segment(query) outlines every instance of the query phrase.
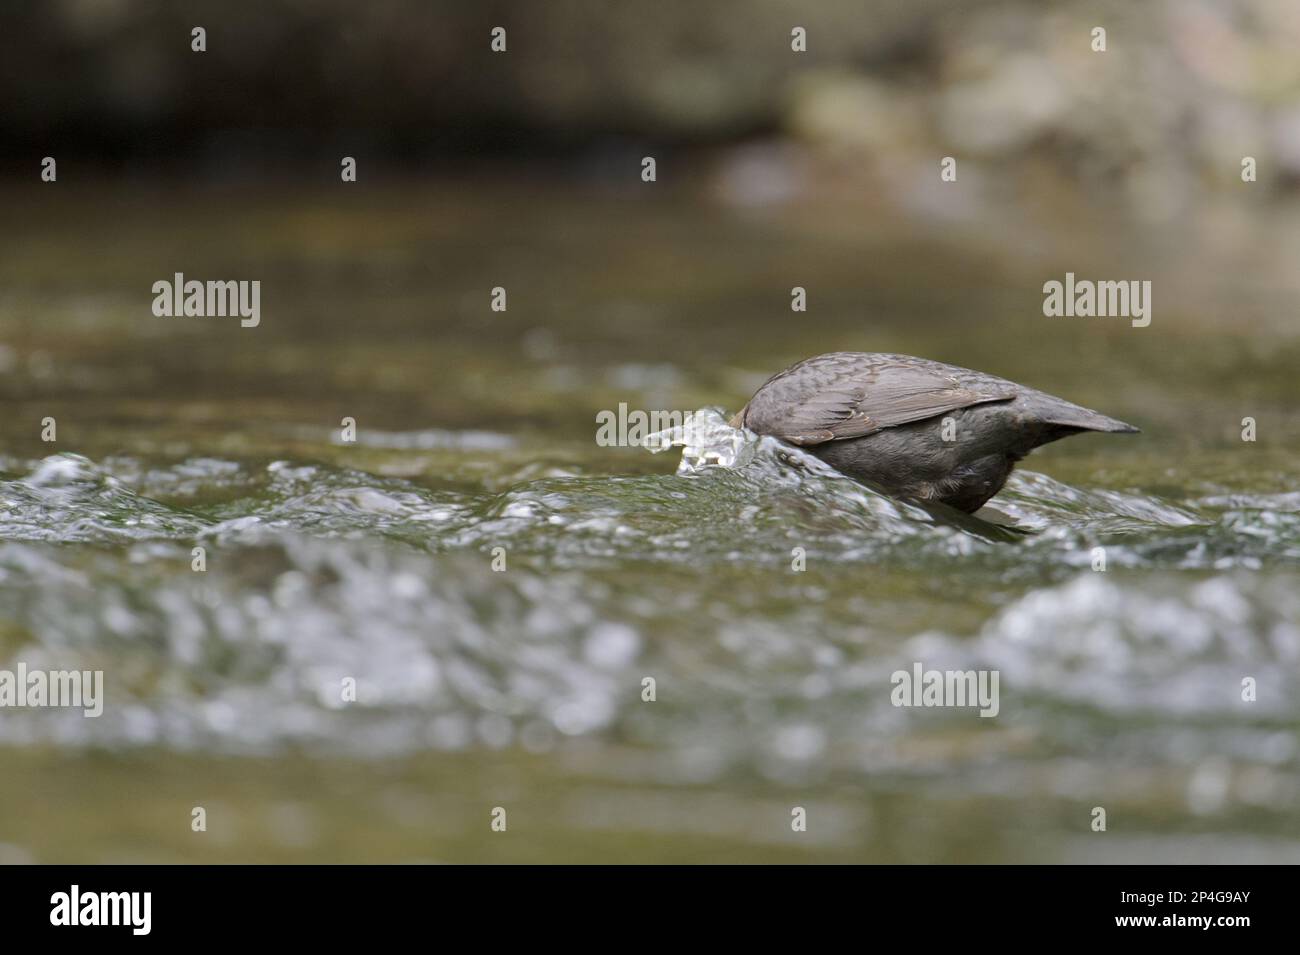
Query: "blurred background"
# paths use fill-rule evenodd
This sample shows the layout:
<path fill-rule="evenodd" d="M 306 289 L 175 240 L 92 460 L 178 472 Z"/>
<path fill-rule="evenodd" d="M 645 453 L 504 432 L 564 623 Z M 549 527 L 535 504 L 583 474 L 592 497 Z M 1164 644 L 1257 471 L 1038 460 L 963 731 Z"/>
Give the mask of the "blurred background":
<path fill-rule="evenodd" d="M 56 710 L 0 710 L 0 861 L 1299 861 L 1300 603 L 1296 305 L 1300 270 L 1300 8 L 1285 0 L 1057 3 L 898 0 L 798 2 L 188 2 L 32 1 L 0 13 L 0 494 L 0 667 L 103 668 L 109 692 L 103 718 Z M 1137 439 L 1083 438 L 1039 451 L 994 504 L 1033 534 L 1018 542 L 939 522 L 843 482 L 789 472 L 767 447 L 749 469 L 676 476 L 677 456 L 595 446 L 601 409 L 738 409 L 760 382 L 797 359 L 837 349 L 907 352 L 999 374 L 1140 425 Z M 1002 670 L 1002 715 L 890 707 L 889 673 L 914 662 Z M 1044 317 L 1042 285 L 1065 275 L 1153 282 L 1153 320 Z M 261 281 L 261 323 L 153 316 L 153 282 L 185 277 Z M 809 808 L 809 831 L 791 832 L 790 807 Z M 492 807 L 508 808 L 508 832 L 489 831 Z M 1110 830 L 1091 832 L 1092 807 L 1107 807 Z M 208 809 L 208 832 L 190 831 L 192 807 Z M 340 181 L 342 157 L 357 159 L 357 182 Z M 792 287 L 807 289 L 807 312 L 790 310 Z M 809 569 L 791 572 L 791 548 L 805 548 Z M 206 547 L 207 571 L 191 571 L 192 547 Z M 340 440 L 342 418 L 356 418 L 357 442 Z M 357 702 L 340 700 L 342 679 L 358 680 Z M 940 181 L 942 158 L 956 158 L 956 182 Z M 1258 680 L 1258 700 L 1242 702 L 1242 678 Z"/>

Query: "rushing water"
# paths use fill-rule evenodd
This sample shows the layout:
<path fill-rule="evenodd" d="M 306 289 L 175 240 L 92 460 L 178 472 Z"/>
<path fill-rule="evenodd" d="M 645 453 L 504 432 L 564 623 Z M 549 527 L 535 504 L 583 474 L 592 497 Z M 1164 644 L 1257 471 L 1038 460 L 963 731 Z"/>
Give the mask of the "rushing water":
<path fill-rule="evenodd" d="M 529 316 L 504 343 L 486 337 L 477 312 L 449 307 L 433 376 L 399 330 L 423 327 L 416 313 L 374 317 L 370 331 L 298 306 L 290 329 L 239 330 L 147 325 L 124 283 L 106 305 L 10 296 L 5 351 L 12 405 L 0 467 L 0 665 L 105 671 L 107 704 L 96 720 L 69 709 L 0 711 L 0 858 L 50 860 L 169 859 L 870 859 L 886 861 L 1300 859 L 1300 492 L 1286 441 L 1232 442 L 1241 413 L 1289 427 L 1294 345 L 1260 359 L 1241 412 L 1221 386 L 1179 392 L 1182 370 L 1161 369 L 1160 349 L 1104 352 L 1110 372 L 1053 388 L 1056 349 L 1028 342 L 1013 359 L 965 360 L 1149 426 L 1148 436 L 1078 438 L 1035 454 L 980 516 L 931 512 L 875 494 L 795 450 L 732 428 L 710 407 L 664 439 L 665 453 L 594 447 L 593 412 L 631 397 L 649 408 L 715 393 L 736 401 L 780 361 L 835 347 L 877 347 L 849 325 L 828 325 L 824 347 L 787 353 L 788 327 L 767 323 L 777 340 L 746 371 L 685 349 L 679 324 L 666 344 L 602 308 L 603 336 L 575 318 Z M 919 661 L 927 668 L 998 671 L 1000 712 L 893 706 L 890 675 Z M 398 301 L 427 280 L 394 280 L 374 251 L 379 285 Z M 934 352 L 956 332 L 942 320 L 905 350 Z M 1224 418 L 1212 437 L 1186 438 L 1191 413 Z M 164 252 L 129 231 L 130 263 Z M 46 412 L 62 429 L 54 448 L 34 440 Z M 360 419 L 356 443 L 341 440 L 338 421 L 349 413 Z M 190 832 L 191 807 L 208 809 L 209 832 Z M 494 805 L 510 812 L 506 834 L 488 829 Z M 807 808 L 808 832 L 790 831 L 794 806 Z M 1107 809 L 1107 832 L 1090 828 L 1096 806 Z M 895 327 L 880 350 L 910 341 Z M 541 260 L 519 267 L 544 284 Z M 719 350 L 720 329 L 698 335 Z M 1201 349 L 1202 368 L 1225 359 Z M 314 279 L 294 299 L 313 301 Z"/>

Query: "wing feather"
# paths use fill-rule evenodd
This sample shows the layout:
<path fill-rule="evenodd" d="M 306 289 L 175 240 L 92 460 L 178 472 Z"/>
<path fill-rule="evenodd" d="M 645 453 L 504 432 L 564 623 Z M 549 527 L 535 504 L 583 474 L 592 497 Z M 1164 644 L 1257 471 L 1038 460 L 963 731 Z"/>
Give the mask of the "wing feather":
<path fill-rule="evenodd" d="M 890 365 L 846 370 L 843 374 L 814 381 L 774 379 L 749 402 L 740 419 L 753 430 L 770 434 L 794 444 L 806 446 L 859 437 L 887 428 L 922 420 L 974 405 L 1011 400 L 1018 394 L 1016 386 L 995 380 L 979 385 L 965 385 L 933 368 Z"/>

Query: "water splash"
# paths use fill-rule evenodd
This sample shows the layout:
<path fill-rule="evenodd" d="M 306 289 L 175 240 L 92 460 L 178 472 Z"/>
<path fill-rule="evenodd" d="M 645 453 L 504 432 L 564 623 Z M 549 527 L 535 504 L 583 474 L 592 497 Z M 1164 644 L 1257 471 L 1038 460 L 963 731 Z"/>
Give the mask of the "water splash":
<path fill-rule="evenodd" d="M 654 454 L 676 447 L 682 447 L 682 454 L 677 473 L 681 475 L 696 474 L 708 467 L 732 468 L 745 466 L 753 461 L 759 444 L 758 437 L 751 432 L 732 427 L 718 409 L 706 408 L 686 415 L 683 424 L 648 435 L 642 444 Z"/>

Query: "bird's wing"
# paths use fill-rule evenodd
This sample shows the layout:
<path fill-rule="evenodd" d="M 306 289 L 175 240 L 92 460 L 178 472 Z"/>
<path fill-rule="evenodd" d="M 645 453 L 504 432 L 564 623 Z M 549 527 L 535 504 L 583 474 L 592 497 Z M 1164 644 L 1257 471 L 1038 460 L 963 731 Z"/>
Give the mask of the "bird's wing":
<path fill-rule="evenodd" d="M 947 412 L 984 403 L 1011 400 L 1019 393 L 1013 384 L 992 380 L 986 384 L 963 384 L 933 367 L 895 366 L 861 369 L 799 388 L 775 380 L 769 384 L 770 396 L 756 395 L 744 413 L 744 424 L 757 432 L 770 434 L 793 444 L 805 446 L 858 437 L 883 429 L 933 417 Z"/>

